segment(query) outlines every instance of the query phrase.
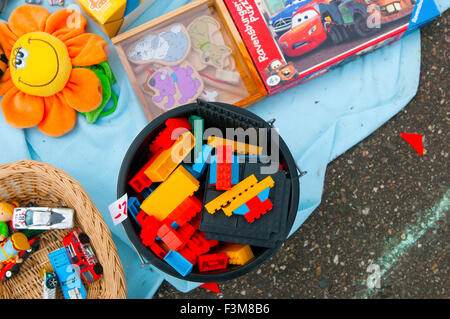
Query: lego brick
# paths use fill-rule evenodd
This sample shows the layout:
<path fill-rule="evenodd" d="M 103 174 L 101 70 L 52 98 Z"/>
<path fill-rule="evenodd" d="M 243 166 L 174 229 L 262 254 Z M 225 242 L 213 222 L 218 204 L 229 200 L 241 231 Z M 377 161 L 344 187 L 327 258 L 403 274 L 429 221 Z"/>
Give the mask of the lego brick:
<path fill-rule="evenodd" d="M 187 243 L 187 246 L 192 250 L 199 256 L 209 251 L 211 247 L 208 241 L 204 236 L 205 235 L 198 232 L 195 232 L 191 238 Z"/>
<path fill-rule="evenodd" d="M 149 149 L 151 153 L 155 154 L 161 150 L 165 150 L 171 147 L 175 142 L 178 138 L 181 133 L 192 129 L 192 127 L 188 120 L 184 118 L 173 118 L 166 120 L 165 125 L 166 126 L 151 143 Z"/>
<path fill-rule="evenodd" d="M 174 221 L 180 226 L 184 226 L 188 222 L 200 212 L 202 208 L 202 203 L 197 197 L 193 196 L 189 196 L 177 207 L 169 214 L 168 218 Z"/>
<path fill-rule="evenodd" d="M 127 203 L 128 212 L 136 221 L 136 217 L 139 213 L 141 211 L 140 206 L 141 205 L 139 201 L 136 197 L 129 197 Z"/>
<path fill-rule="evenodd" d="M 171 266 L 179 273 L 183 276 L 185 276 L 189 274 L 192 270 L 193 266 L 186 258 L 182 256 L 179 252 L 170 250 L 164 258 L 165 261 Z"/>
<path fill-rule="evenodd" d="M 141 194 L 145 200 L 153 191 L 153 189 L 149 187 L 145 188 L 144 188 L 141 193 Z"/>
<path fill-rule="evenodd" d="M 151 250 L 152 250 L 154 254 L 158 256 L 159 258 L 164 259 L 167 254 L 167 253 L 158 243 L 154 242 L 149 246 Z"/>
<path fill-rule="evenodd" d="M 251 198 L 255 196 L 266 188 L 268 187 L 272 188 L 275 184 L 273 179 L 269 176 L 258 182 L 254 175 L 250 175 L 240 183 L 205 205 L 206 208 L 209 213 L 214 214 L 217 210 L 222 209 L 226 216 L 231 216 L 233 211 Z"/>
<path fill-rule="evenodd" d="M 231 189 L 232 185 L 232 163 L 233 151 L 231 145 L 218 145 L 217 147 L 216 182 L 216 190 L 227 190 Z"/>
<path fill-rule="evenodd" d="M 269 189 L 269 197 L 273 205 L 272 211 L 250 224 L 244 217 L 234 214 L 228 217 L 223 214 L 209 214 L 204 206 L 201 216 L 201 221 L 199 229 L 206 232 L 205 237 L 209 239 L 247 244 L 263 247 L 274 247 L 279 240 L 284 240 L 286 233 L 286 227 L 290 196 L 290 180 L 286 178 L 286 171 L 279 171 L 269 176 L 274 179 L 276 187 Z M 259 174 L 261 163 L 245 163 L 245 168 L 242 176 L 247 176 L 254 173 L 258 176 L 268 176 Z M 208 188 L 204 195 L 204 203 L 207 203 L 223 193 L 214 189 Z M 257 196 L 259 196 L 267 191 L 265 190 Z"/>
<path fill-rule="evenodd" d="M 141 226 L 142 228 L 140 233 L 140 237 L 144 245 L 150 247 L 155 241 L 160 224 L 153 216 L 148 216 L 148 215 L 143 219 L 141 221 Z"/>
<path fill-rule="evenodd" d="M 248 144 L 241 142 L 231 140 L 222 138 L 215 136 L 210 136 L 208 139 L 207 144 L 213 147 L 216 147 L 222 145 L 232 145 L 233 147 L 233 151 L 239 154 L 258 155 L 262 155 L 262 151 L 263 151 L 262 147 Z"/>
<path fill-rule="evenodd" d="M 191 125 L 193 133 L 195 138 L 194 155 L 194 159 L 196 159 L 202 151 L 203 140 L 204 126 L 204 122 L 203 118 L 200 117 L 195 115 L 193 115 L 188 118 L 189 122 Z"/>
<path fill-rule="evenodd" d="M 168 246 L 170 250 L 177 250 L 183 247 L 185 243 L 185 242 L 184 238 L 174 229 L 169 224 L 163 223 L 160 227 L 157 232 L 157 236 L 160 237 L 163 242 Z"/>
<path fill-rule="evenodd" d="M 179 166 L 168 178 L 168 179 L 159 185 L 144 201 L 141 205 L 141 209 L 145 211 L 147 214 L 155 216 L 158 220 L 162 220 L 165 218 L 187 198 L 193 195 L 195 191 L 197 191 L 200 185 L 199 181 L 194 178 L 183 166 Z"/>
<path fill-rule="evenodd" d="M 195 138 L 192 133 L 188 131 L 180 135 L 176 142 L 169 148 L 162 151 L 152 163 L 145 169 L 144 173 L 148 178 L 154 182 L 163 182 L 183 160 L 191 151 L 195 144 Z"/>
<path fill-rule="evenodd" d="M 206 210 L 211 214 L 212 214 L 228 205 L 232 202 L 238 197 L 240 193 L 243 193 L 253 185 L 257 184 L 258 181 L 254 175 L 248 177 L 238 184 L 231 189 L 225 192 L 211 201 L 205 205 Z M 231 216 L 232 212 L 231 210 L 228 215 L 226 216 Z"/>
<path fill-rule="evenodd" d="M 143 224 L 146 217 L 148 216 L 144 211 L 140 210 L 140 212 L 136 215 L 135 219 L 139 226 L 142 227 L 141 225 Z"/>
<path fill-rule="evenodd" d="M 208 160 L 212 152 L 213 148 L 206 144 L 202 146 L 202 150 L 201 151 L 198 155 L 194 157 L 194 163 L 192 166 L 192 170 L 196 172 L 197 174 L 201 175 L 205 172 L 208 162 Z M 197 139 L 196 137 L 196 141 L 197 143 Z"/>
<path fill-rule="evenodd" d="M 252 223 L 273 208 L 273 206 L 270 200 L 268 199 L 264 201 L 259 203 L 260 204 L 256 206 L 251 208 L 249 212 L 244 215 L 244 218 L 250 223 Z"/>
<path fill-rule="evenodd" d="M 193 265 L 195 265 L 197 262 L 198 257 L 196 253 L 190 248 L 186 246 L 185 247 L 179 250 L 178 252 L 188 261 Z"/>
<path fill-rule="evenodd" d="M 160 153 L 158 153 L 151 157 L 147 162 L 138 172 L 129 182 L 129 184 L 136 192 L 141 193 L 144 189 L 148 187 L 152 184 L 152 180 L 145 174 L 146 169 L 150 166 Z"/>
<path fill-rule="evenodd" d="M 238 161 L 238 157 L 233 155 L 232 159 L 231 168 L 231 185 L 233 186 L 239 183 L 240 179 L 240 164 Z M 209 186 L 211 187 L 215 187 L 217 178 L 217 155 L 213 155 L 210 160 L 209 171 L 209 178 L 207 179 L 209 182 Z"/>
<path fill-rule="evenodd" d="M 182 237 L 184 242 L 187 243 L 191 238 L 194 233 L 195 233 L 196 229 L 192 226 L 189 224 L 187 223 L 183 226 L 179 227 L 178 232 L 181 237 Z"/>
<path fill-rule="evenodd" d="M 227 267 L 229 256 L 225 253 L 217 253 L 213 254 L 208 254 L 202 255 L 198 257 L 198 267 L 200 272 L 212 271 L 217 270 L 226 269 Z"/>
<path fill-rule="evenodd" d="M 244 265 L 251 261 L 254 257 L 253 251 L 249 245 L 233 243 L 225 243 L 218 251 L 218 253 L 225 253 L 229 258 L 228 263 L 234 265 Z"/>

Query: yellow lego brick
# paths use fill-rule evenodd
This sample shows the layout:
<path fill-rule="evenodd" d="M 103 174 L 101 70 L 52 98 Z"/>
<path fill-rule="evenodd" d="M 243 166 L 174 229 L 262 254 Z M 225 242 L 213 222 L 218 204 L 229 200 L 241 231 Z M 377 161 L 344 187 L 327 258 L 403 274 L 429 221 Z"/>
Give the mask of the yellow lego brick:
<path fill-rule="evenodd" d="M 161 221 L 165 218 L 188 197 L 193 195 L 193 193 L 199 189 L 200 182 L 191 175 L 183 166 L 179 166 L 173 173 L 150 194 L 141 205 L 141 209 L 149 215 L 153 215 L 157 219 Z"/>
<path fill-rule="evenodd" d="M 216 252 L 221 253 L 226 253 L 229 258 L 228 263 L 234 265 L 245 265 L 255 257 L 250 246 L 245 244 L 232 243 L 228 243 L 223 247 Z"/>
<path fill-rule="evenodd" d="M 168 149 L 161 152 L 158 156 L 144 172 L 145 175 L 153 182 L 161 182 L 166 180 L 166 179 L 191 151 L 195 145 L 195 138 L 193 134 L 189 131 L 182 134 L 172 146 Z"/>
<path fill-rule="evenodd" d="M 233 151 L 239 154 L 252 155 L 262 155 L 262 151 L 263 151 L 262 147 L 248 144 L 241 142 L 231 140 L 218 137 L 214 136 L 209 136 L 207 144 L 213 147 L 216 147 L 222 145 L 232 145 L 233 147 Z"/>
<path fill-rule="evenodd" d="M 272 188 L 274 185 L 274 180 L 269 176 L 260 182 L 251 186 L 251 187 L 247 188 L 246 191 L 241 194 L 227 206 L 222 208 L 224 213 L 228 216 L 231 216 L 234 210 L 241 206 L 264 190 L 269 187 Z"/>
<path fill-rule="evenodd" d="M 243 193 L 253 185 L 254 185 L 258 182 L 254 174 L 252 174 L 238 184 L 233 187 L 229 190 L 217 197 L 205 205 L 206 210 L 211 214 L 213 214 L 218 210 L 224 208 L 231 203 Z M 231 214 L 226 216 L 231 216 L 232 212 Z"/>

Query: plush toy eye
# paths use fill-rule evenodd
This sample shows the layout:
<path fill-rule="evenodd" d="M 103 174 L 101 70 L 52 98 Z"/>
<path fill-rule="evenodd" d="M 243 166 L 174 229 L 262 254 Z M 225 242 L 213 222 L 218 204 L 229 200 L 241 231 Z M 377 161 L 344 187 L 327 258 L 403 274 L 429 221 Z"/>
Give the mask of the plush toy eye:
<path fill-rule="evenodd" d="M 15 65 L 14 65 L 16 69 L 21 69 L 25 68 L 26 64 L 25 60 L 19 59 L 21 58 L 16 58 L 15 61 Z"/>
<path fill-rule="evenodd" d="M 26 49 L 22 48 L 20 48 L 17 53 L 16 56 L 23 59 L 27 59 L 29 55 L 29 53 Z"/>

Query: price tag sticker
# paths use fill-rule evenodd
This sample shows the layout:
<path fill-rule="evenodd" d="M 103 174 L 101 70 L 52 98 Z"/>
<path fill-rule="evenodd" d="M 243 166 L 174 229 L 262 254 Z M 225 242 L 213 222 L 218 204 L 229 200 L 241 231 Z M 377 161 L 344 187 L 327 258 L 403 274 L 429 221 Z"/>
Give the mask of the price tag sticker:
<path fill-rule="evenodd" d="M 115 226 L 124 221 L 128 216 L 127 205 L 128 199 L 128 195 L 126 194 L 120 198 L 109 206 L 108 208 Z"/>

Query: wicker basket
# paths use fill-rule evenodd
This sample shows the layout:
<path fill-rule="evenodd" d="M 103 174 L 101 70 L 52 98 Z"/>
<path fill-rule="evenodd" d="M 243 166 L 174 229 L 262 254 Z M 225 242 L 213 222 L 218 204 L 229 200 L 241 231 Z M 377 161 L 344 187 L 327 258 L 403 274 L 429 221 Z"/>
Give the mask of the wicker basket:
<path fill-rule="evenodd" d="M 74 225 L 89 235 L 95 254 L 104 268 L 103 277 L 94 283 L 84 285 L 87 291 L 87 298 L 92 299 L 97 298 L 101 299 L 126 298 L 126 285 L 123 268 L 110 232 L 101 215 L 79 183 L 66 173 L 48 164 L 29 160 L 0 165 L 0 201 L 16 201 L 22 205 L 32 201 L 40 206 L 60 207 L 65 206 L 75 209 L 76 214 Z M 48 230 L 40 236 L 41 241 L 39 250 L 33 253 L 24 263 L 19 274 L 0 284 L 0 297 L 17 299 L 24 298 L 42 299 L 42 289 L 40 271 L 43 266 L 50 265 L 48 253 L 63 246 L 62 239 L 70 230 Z M 58 287 L 58 298 L 63 298 L 61 291 Z"/>

